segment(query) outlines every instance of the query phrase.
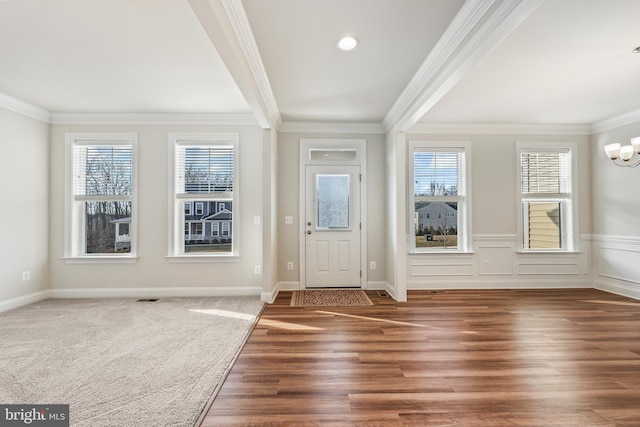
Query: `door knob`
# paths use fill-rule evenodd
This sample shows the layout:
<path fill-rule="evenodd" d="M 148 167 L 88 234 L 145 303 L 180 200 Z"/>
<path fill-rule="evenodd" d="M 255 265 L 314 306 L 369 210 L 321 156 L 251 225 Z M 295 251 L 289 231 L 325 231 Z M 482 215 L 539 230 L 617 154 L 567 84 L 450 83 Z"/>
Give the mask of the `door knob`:
<path fill-rule="evenodd" d="M 309 221 L 308 223 L 307 221 L 307 225 L 310 226 L 313 224 Z"/>
<path fill-rule="evenodd" d="M 307 232 L 308 235 L 312 234 L 312 232 L 313 231 L 309 230 Z"/>

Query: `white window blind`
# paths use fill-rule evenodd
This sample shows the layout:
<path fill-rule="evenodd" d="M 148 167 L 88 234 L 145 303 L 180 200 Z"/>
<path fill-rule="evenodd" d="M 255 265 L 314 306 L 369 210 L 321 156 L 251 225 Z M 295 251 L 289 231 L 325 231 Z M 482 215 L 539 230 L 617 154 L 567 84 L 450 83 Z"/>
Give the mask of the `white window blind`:
<path fill-rule="evenodd" d="M 181 195 L 194 194 L 229 193 L 233 192 L 234 182 L 234 151 L 232 145 L 178 145 L 176 151 L 176 194 Z"/>
<path fill-rule="evenodd" d="M 548 194 L 567 194 L 571 192 L 570 156 L 568 152 L 521 152 L 521 171 L 522 185 L 521 190 L 523 194 L 541 193 Z"/>
<path fill-rule="evenodd" d="M 73 190 L 75 196 L 130 196 L 132 192 L 132 174 L 133 170 L 132 157 L 132 147 L 125 145 L 75 145 L 73 152 L 73 169 L 75 173 L 74 179 Z"/>
<path fill-rule="evenodd" d="M 461 154 L 457 152 L 426 152 L 418 151 L 414 153 L 413 177 L 414 179 L 414 195 L 418 197 L 425 196 L 452 196 L 461 194 L 461 190 L 460 182 L 461 178 L 460 161 L 459 157 Z"/>

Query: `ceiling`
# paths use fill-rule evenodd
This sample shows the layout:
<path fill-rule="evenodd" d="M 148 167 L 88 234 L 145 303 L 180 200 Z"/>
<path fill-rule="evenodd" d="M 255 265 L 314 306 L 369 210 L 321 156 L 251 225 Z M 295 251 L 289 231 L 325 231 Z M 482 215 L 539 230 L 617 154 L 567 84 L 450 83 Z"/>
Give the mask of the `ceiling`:
<path fill-rule="evenodd" d="M 369 124 L 383 130 L 409 128 L 416 124 L 551 124 L 589 125 L 640 110 L 640 55 L 631 52 L 640 43 L 639 0 L 321 0 L 0 0 L 0 106 L 17 99 L 59 117 L 68 114 L 100 114 L 253 115 L 262 127 L 284 128 L 297 123 Z M 343 34 L 355 34 L 361 42 L 353 52 L 341 52 L 335 45 Z"/>

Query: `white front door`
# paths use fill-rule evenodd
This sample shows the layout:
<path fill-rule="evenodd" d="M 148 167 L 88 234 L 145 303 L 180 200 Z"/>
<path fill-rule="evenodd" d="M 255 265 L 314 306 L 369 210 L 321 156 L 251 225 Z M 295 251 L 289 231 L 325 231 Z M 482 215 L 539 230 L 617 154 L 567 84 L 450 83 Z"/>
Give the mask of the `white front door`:
<path fill-rule="evenodd" d="M 306 288 L 321 287 L 361 287 L 361 259 L 360 172 L 360 166 L 306 165 L 305 218 L 305 284 Z"/>

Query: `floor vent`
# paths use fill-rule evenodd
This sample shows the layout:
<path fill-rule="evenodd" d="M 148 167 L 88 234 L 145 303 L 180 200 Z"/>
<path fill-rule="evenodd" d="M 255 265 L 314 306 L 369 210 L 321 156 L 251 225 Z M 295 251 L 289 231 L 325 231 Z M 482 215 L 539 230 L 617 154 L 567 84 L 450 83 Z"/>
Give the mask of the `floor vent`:
<path fill-rule="evenodd" d="M 159 300 L 157 298 L 153 299 L 155 298 L 150 298 L 146 299 L 139 299 L 134 302 L 155 302 Z"/>
<path fill-rule="evenodd" d="M 429 294 L 439 294 L 440 292 L 436 290 L 431 290 L 430 289 Z"/>
<path fill-rule="evenodd" d="M 377 291 L 377 295 L 380 297 L 389 297 L 389 294 L 385 291 L 381 290 L 383 291 Z"/>

